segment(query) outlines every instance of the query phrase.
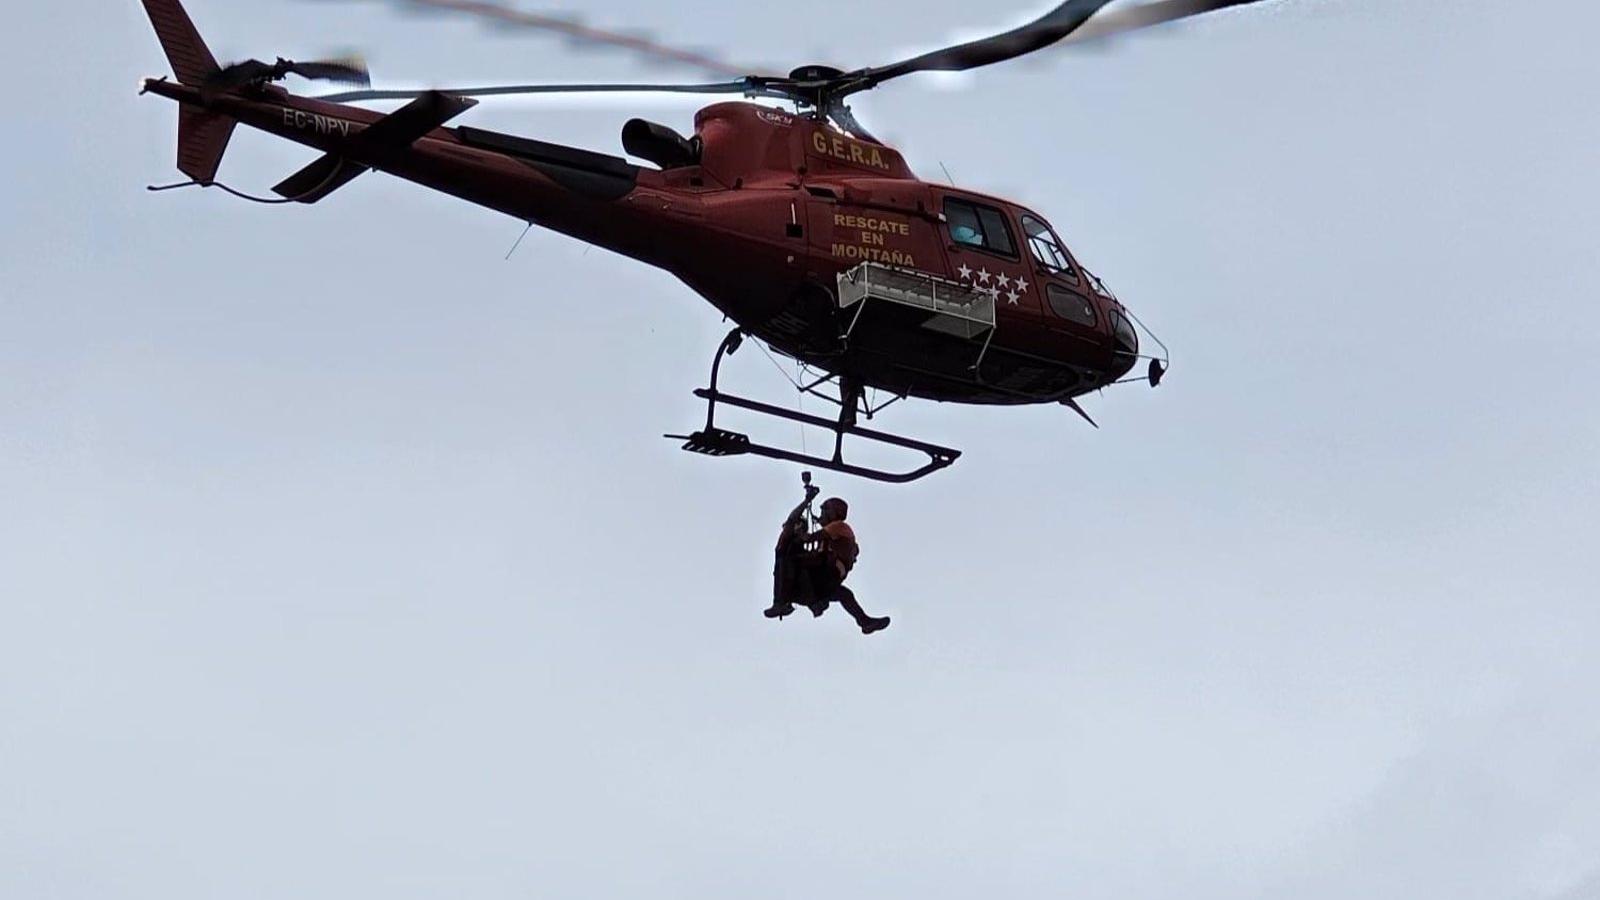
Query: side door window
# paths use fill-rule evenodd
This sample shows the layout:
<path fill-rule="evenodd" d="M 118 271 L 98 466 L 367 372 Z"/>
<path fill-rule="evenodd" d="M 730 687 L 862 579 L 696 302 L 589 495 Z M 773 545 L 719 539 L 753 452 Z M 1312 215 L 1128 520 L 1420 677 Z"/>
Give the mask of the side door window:
<path fill-rule="evenodd" d="M 999 209 L 948 196 L 943 203 L 943 211 L 953 243 L 960 247 L 976 249 L 1012 259 L 1017 259 L 1016 244 L 1009 224 L 1004 213 Z"/>

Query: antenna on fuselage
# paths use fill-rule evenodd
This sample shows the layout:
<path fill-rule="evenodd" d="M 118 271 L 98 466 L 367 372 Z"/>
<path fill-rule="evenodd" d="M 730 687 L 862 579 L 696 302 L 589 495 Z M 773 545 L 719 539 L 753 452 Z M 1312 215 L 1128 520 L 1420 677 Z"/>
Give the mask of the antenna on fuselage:
<path fill-rule="evenodd" d="M 531 229 L 533 222 L 528 220 L 525 228 L 506 255 L 505 260 L 509 261 L 521 244 Z"/>

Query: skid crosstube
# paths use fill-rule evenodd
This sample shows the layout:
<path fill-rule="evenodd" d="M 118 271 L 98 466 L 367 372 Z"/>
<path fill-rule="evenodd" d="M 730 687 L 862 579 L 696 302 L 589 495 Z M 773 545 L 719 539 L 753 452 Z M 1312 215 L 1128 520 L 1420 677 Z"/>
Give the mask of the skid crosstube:
<path fill-rule="evenodd" d="M 710 456 L 755 455 L 802 464 L 887 483 L 905 483 L 917 480 L 950 465 L 961 455 L 960 451 L 900 436 L 861 427 L 855 423 L 861 388 L 854 382 L 840 378 L 840 417 L 836 421 L 719 391 L 718 385 L 722 360 L 736 351 L 743 342 L 743 332 L 736 328 L 728 334 L 714 357 L 709 387 L 696 390 L 695 395 L 707 401 L 706 427 L 690 435 L 664 435 L 669 438 L 685 441 L 681 449 Z M 718 402 L 756 413 L 825 429 L 836 435 L 832 457 L 823 457 L 758 443 L 744 434 L 717 427 L 715 417 Z M 923 465 L 910 471 L 893 472 L 847 463 L 843 457 L 843 442 L 847 435 L 924 454 L 929 460 Z"/>

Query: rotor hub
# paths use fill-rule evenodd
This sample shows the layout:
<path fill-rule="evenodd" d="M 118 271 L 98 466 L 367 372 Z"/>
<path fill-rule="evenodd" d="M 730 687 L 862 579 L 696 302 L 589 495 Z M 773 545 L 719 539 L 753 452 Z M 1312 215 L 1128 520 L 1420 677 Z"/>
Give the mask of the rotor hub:
<path fill-rule="evenodd" d="M 843 70 L 833 67 L 821 65 L 808 65 L 794 69 L 789 76 L 790 80 L 797 82 L 831 82 L 844 74 Z"/>

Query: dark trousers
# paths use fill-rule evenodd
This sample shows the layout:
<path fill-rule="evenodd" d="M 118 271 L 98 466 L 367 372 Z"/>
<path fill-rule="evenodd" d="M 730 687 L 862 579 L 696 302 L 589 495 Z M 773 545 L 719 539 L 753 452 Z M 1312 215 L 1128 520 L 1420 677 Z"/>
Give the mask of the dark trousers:
<path fill-rule="evenodd" d="M 861 607 L 852 590 L 843 584 L 834 566 L 830 564 L 825 555 L 798 551 L 781 544 L 775 554 L 774 583 L 774 603 L 780 605 L 785 604 L 810 606 L 821 603 L 824 607 L 831 602 L 837 601 L 859 625 L 870 618 Z"/>

